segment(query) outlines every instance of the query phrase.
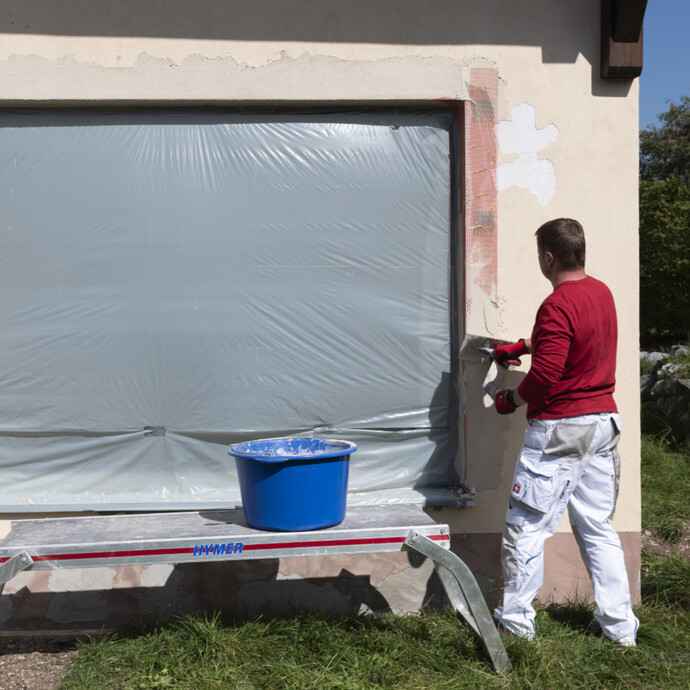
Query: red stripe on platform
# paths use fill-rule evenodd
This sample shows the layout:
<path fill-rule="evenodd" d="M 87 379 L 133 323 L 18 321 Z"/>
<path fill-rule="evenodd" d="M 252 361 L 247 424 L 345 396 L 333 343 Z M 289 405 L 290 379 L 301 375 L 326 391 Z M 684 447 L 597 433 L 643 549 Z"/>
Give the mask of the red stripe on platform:
<path fill-rule="evenodd" d="M 193 547 L 185 547 L 183 548 L 159 549 L 131 551 L 95 552 L 43 555 L 31 556 L 32 560 L 37 561 L 64 560 L 79 560 L 109 558 L 121 558 L 137 556 L 170 555 L 179 555 L 193 553 Z"/>
<path fill-rule="evenodd" d="M 406 537 L 389 537 L 387 538 L 353 539 L 294 542 L 289 542 L 265 544 L 245 544 L 242 550 L 263 550 L 283 548 L 299 548 L 318 547 L 341 546 L 353 546 L 404 543 Z M 434 535 L 427 538 L 437 541 L 447 539 L 446 535 Z"/>
<path fill-rule="evenodd" d="M 158 556 L 193 554 L 195 546 L 189 547 L 117 551 L 90 552 L 41 555 L 30 555 L 34 562 L 43 561 L 79 560 Z M 243 544 L 242 551 L 249 551 L 309 548 L 318 548 L 340 546 L 354 546 L 396 544 L 403 544 L 407 537 L 384 537 L 382 538 L 326 540 L 316 541 L 276 542 L 253 544 Z M 446 541 L 450 538 L 446 535 L 430 535 L 426 537 L 434 541 Z M 216 543 L 212 541 L 200 541 L 196 546 L 203 546 Z M 9 557 L 0 558 L 0 563 L 8 562 Z M 201 558 L 213 554 L 198 554 Z"/>

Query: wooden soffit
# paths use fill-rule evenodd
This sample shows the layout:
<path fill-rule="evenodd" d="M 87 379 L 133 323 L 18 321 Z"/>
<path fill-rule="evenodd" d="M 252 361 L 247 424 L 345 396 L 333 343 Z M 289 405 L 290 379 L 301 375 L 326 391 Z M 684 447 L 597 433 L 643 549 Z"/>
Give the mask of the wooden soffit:
<path fill-rule="evenodd" d="M 637 77 L 641 74 L 643 63 L 643 23 L 647 0 L 602 0 L 601 45 L 601 78 L 606 79 L 632 79 Z"/>

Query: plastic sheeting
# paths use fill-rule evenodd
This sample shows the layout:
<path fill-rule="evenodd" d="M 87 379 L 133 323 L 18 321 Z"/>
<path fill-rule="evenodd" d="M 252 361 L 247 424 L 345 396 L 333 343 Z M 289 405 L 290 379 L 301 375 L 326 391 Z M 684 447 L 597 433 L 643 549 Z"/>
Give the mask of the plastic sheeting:
<path fill-rule="evenodd" d="M 4 111 L 0 115 L 0 510 L 153 509 L 235 506 L 241 501 L 233 460 L 225 453 L 230 442 L 286 435 L 345 438 L 360 446 L 351 461 L 350 489 L 356 501 L 393 500 L 447 485 L 449 476 L 449 358 L 450 114 L 441 111 L 280 114 L 155 111 Z"/>

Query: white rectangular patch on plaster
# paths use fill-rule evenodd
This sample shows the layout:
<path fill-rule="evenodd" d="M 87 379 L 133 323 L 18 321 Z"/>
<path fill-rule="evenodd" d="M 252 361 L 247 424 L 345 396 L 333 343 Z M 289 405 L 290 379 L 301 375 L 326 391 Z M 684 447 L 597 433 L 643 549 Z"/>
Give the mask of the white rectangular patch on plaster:
<path fill-rule="evenodd" d="M 536 112 L 534 107 L 527 103 L 522 103 L 511 110 L 512 120 L 501 121 L 497 127 L 497 136 L 501 150 L 505 154 L 518 154 L 518 159 L 499 165 L 497 171 L 497 186 L 499 190 L 515 185 L 527 189 L 536 196 L 540 204 L 544 205 L 550 201 L 556 190 L 556 177 L 554 165 L 548 160 L 538 158 L 537 154 L 557 138 L 559 131 L 553 123 L 541 129 L 536 129 Z"/>

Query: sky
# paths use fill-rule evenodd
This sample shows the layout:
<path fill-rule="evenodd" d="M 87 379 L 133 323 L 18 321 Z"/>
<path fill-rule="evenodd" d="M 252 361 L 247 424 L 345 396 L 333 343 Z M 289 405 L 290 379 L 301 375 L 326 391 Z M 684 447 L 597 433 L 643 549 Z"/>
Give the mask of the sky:
<path fill-rule="evenodd" d="M 658 114 L 667 111 L 669 107 L 668 101 L 679 103 L 681 95 L 690 95 L 690 0 L 648 0 L 644 21 L 643 56 L 643 69 L 640 78 L 640 130 L 652 125 L 658 125 Z"/>

